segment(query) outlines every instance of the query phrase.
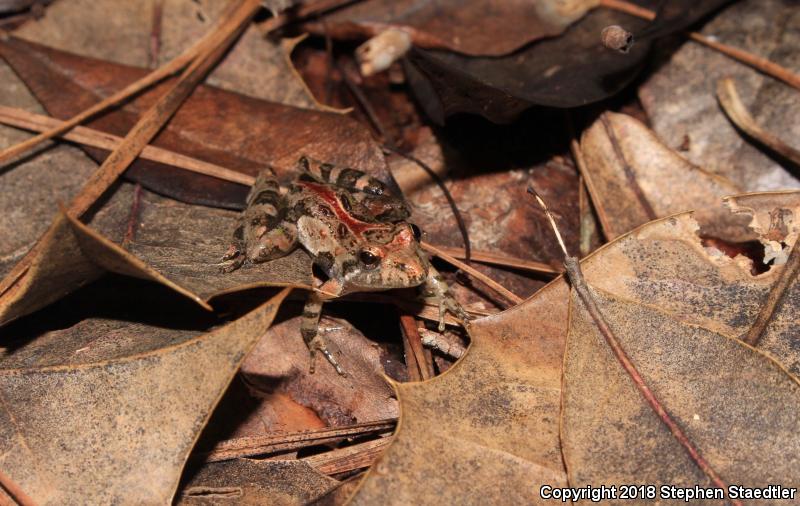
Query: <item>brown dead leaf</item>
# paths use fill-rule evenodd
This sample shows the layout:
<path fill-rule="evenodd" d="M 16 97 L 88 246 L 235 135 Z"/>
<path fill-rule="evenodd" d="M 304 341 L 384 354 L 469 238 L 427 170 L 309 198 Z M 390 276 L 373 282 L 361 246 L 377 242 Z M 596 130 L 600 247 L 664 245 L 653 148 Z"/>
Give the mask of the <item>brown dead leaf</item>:
<path fill-rule="evenodd" d="M 773 354 L 775 361 L 735 340 L 748 330 L 781 270 L 779 266 L 754 277 L 749 257 L 730 258 L 712 248 L 704 248 L 697 233 L 699 227 L 687 213 L 649 223 L 601 248 L 581 262 L 589 284 L 603 299 L 611 323 L 646 326 L 630 336 L 637 367 L 643 359 L 639 354 L 664 358 L 641 366 L 649 375 L 665 369 L 672 372 L 653 386 L 657 394 L 665 391 L 667 407 L 696 441 L 705 457 L 731 482 L 752 481 L 748 463 L 757 462 L 762 474 L 777 466 L 776 472 L 789 484 L 800 457 L 795 437 L 800 403 L 797 380 L 785 371 L 797 365 L 796 281 L 766 331 L 759 349 Z M 563 483 L 558 436 L 562 350 L 569 326 L 567 307 L 569 286 L 560 277 L 520 306 L 473 323 L 471 346 L 464 358 L 444 374 L 424 383 L 396 385 L 401 415 L 395 441 L 367 475 L 352 501 L 360 505 L 388 499 L 398 504 L 443 496 L 456 503 L 478 497 L 488 502 L 536 503 L 539 485 Z M 675 483 L 699 477 L 668 430 L 656 419 L 616 362 L 597 359 L 609 354 L 606 346 L 589 345 L 572 336 L 567 364 L 571 391 L 564 427 L 564 450 L 571 481 L 601 483 L 622 475 L 635 482 L 659 479 Z M 755 214 L 754 229 L 786 251 L 798 235 L 795 217 L 800 210 L 800 192 L 742 195 L 728 199 L 733 210 Z M 587 430 L 595 430 L 590 421 L 604 425 L 593 434 L 616 434 L 617 440 L 602 440 L 603 448 L 573 430 L 579 422 Z M 584 334 L 594 335 L 580 310 L 572 308 L 573 326 Z M 742 224 L 741 215 L 727 215 L 734 225 Z M 679 342 L 655 344 L 670 335 Z M 576 372 L 596 373 L 595 377 L 577 377 Z M 603 458 L 603 468 L 589 466 Z M 615 390 L 615 385 L 625 386 L 631 392 Z M 602 409 L 595 419 L 588 410 Z M 529 396 L 523 405 L 518 402 L 520 395 Z M 666 393 L 681 395 L 679 403 Z M 529 493 L 523 498 L 508 494 Z M 672 470 L 680 474 L 663 477 Z M 587 456 L 591 447 L 597 456 Z"/>
<path fill-rule="evenodd" d="M 352 504 L 410 504 L 431 503 L 446 497 L 448 502 L 463 504 L 473 501 L 490 504 L 544 504 L 537 491 L 542 484 L 565 485 L 566 479 L 562 465 L 558 439 L 561 355 L 564 337 L 557 323 L 566 319 L 566 305 L 562 302 L 568 293 L 564 284 L 554 284 L 526 302 L 503 313 L 476 321 L 471 330 L 472 343 L 466 355 L 443 374 L 425 382 L 396 384 L 401 416 L 395 439 L 384 455 L 371 468 L 352 500 Z"/>
<path fill-rule="evenodd" d="M 0 468 L 38 503 L 169 503 L 178 485 L 182 467 L 200 431 L 249 349 L 269 325 L 288 289 L 247 315 L 205 334 L 99 319 L 85 320 L 70 328 L 52 331 L 14 349 L 7 349 L 0 365 L 0 395 L 2 399 L 2 456 Z M 84 345 L 73 351 L 79 341 Z"/>
<path fill-rule="evenodd" d="M 0 222 L 0 276 L 3 277 L 45 231 L 58 209 L 58 202 L 68 202 L 80 189 L 87 178 L 96 168 L 96 164 L 78 148 L 63 143 L 39 150 L 35 156 L 31 156 L 12 165 L 0 167 L 0 214 L 4 217 Z M 38 104 L 6 64 L 0 60 L 0 99 L 5 103 L 13 103 L 32 111 L 43 112 Z M 28 138 L 29 134 L 9 127 L 0 126 L 0 149 L 13 145 Z"/>
<path fill-rule="evenodd" d="M 660 142 L 653 132 L 633 117 L 622 114 L 606 112 L 583 133 L 580 145 L 585 167 L 582 172 L 606 237 L 611 240 L 653 219 L 688 210 L 718 208 L 720 197 L 741 191 L 733 183 L 693 165 Z"/>
<path fill-rule="evenodd" d="M 157 281 L 209 309 L 208 300 L 216 295 L 261 286 L 310 286 L 310 257 L 300 250 L 274 262 L 252 265 L 230 273 L 220 273 L 219 262 L 230 241 L 230 233 L 235 227 L 237 216 L 235 212 L 184 204 L 144 191 L 139 206 L 137 234 L 124 250 L 114 241 L 80 222 L 62 217 L 54 222 L 42 241 L 42 252 L 36 258 L 26 276 L 0 297 L 0 320 L 4 323 L 39 309 L 98 277 L 106 271 Z M 98 216 L 112 216 L 126 213 L 131 206 L 132 192 L 126 185 L 114 194 Z M 120 238 L 125 227 L 118 224 L 112 231 Z"/>
<path fill-rule="evenodd" d="M 640 88 L 639 95 L 650 119 L 654 130 L 667 146 L 680 151 L 690 162 L 729 179 L 746 191 L 769 190 L 798 187 L 798 182 L 781 164 L 744 139 L 729 122 L 717 103 L 714 92 L 718 81 L 726 77 L 734 78 L 746 108 L 752 112 L 758 124 L 777 134 L 795 131 L 800 108 L 796 90 L 708 48 L 688 41 Z M 715 17 L 701 32 L 721 42 L 742 48 L 791 69 L 797 67 L 793 56 L 800 47 L 800 40 L 796 29 L 798 13 L 794 6 L 778 0 L 748 0 L 735 3 Z M 747 20 L 745 30 L 741 20 Z M 786 135 L 790 142 L 794 136 Z"/>
<path fill-rule="evenodd" d="M 242 375 L 252 387 L 265 392 L 280 392 L 314 411 L 330 427 L 397 418 L 397 405 L 392 388 L 384 379 L 384 362 L 389 361 L 378 344 L 368 339 L 346 320 L 323 317 L 320 329 L 331 351 L 348 374 L 345 378 L 330 367 L 321 367 L 312 375 L 307 374 L 309 363 L 308 349 L 300 338 L 300 318 L 293 318 L 272 327 L 259 342 L 242 366 Z"/>
<path fill-rule="evenodd" d="M 510 54 L 498 57 L 475 57 L 439 50 L 412 49 L 408 54 L 406 74 L 420 103 L 430 118 L 438 124 L 443 124 L 446 117 L 461 112 L 479 114 L 493 122 L 506 123 L 513 121 L 521 111 L 534 105 L 563 108 L 577 107 L 604 99 L 618 92 L 631 82 L 642 67 L 650 46 L 655 39 L 683 29 L 730 0 L 710 0 L 700 3 L 690 0 L 669 0 L 664 2 L 647 1 L 639 3 L 652 8 L 659 7 L 659 16 L 650 24 L 632 16 L 604 8 L 595 9 L 570 26 L 560 36 L 541 40 L 523 47 Z M 605 27 L 617 24 L 634 33 L 636 42 L 627 54 L 621 54 L 600 44 L 600 34 Z"/>
<path fill-rule="evenodd" d="M 339 482 L 320 473 L 304 462 L 276 460 L 270 461 L 262 461 L 247 459 L 238 459 L 230 461 L 210 463 L 197 470 L 183 486 L 176 504 L 186 506 L 217 505 L 221 504 L 286 506 L 307 504 L 332 491 L 338 486 Z"/>
<path fill-rule="evenodd" d="M 414 44 L 421 47 L 447 49 L 471 55 L 496 56 L 507 54 L 535 40 L 560 34 L 568 26 L 598 4 L 598 0 L 572 0 L 568 2 L 550 0 L 535 2 L 511 2 L 499 0 L 483 0 L 466 3 L 452 0 L 418 1 L 379 0 L 358 3 L 339 10 L 325 18 L 324 23 L 319 22 L 306 25 L 314 32 L 341 38 L 370 37 L 393 27 L 410 33 Z"/>
<path fill-rule="evenodd" d="M 254 176 L 265 166 L 273 166 L 282 178 L 292 179 L 299 154 L 363 170 L 391 184 L 383 154 L 365 127 L 340 114 L 303 109 L 266 101 L 210 87 L 197 88 L 151 144 Z M 52 116 L 63 118 L 72 116 L 141 77 L 146 70 L 79 56 L 11 38 L 0 44 L 0 52 Z M 125 174 L 153 190 L 185 201 L 237 209 L 242 207 L 248 188 L 211 177 L 188 173 L 176 168 L 138 159 Z M 92 128 L 118 135 L 125 135 L 140 115 L 151 106 L 173 81 L 167 81 L 141 95 L 121 108 L 88 123 Z M 87 147 L 87 152 L 98 160 L 105 159 L 105 151 Z M 51 85 L 54 81 L 62 83 L 57 89 Z"/>
<path fill-rule="evenodd" d="M 160 31 L 158 35 L 157 62 L 159 66 L 167 62 L 204 35 L 229 2 L 225 0 L 205 0 L 201 3 L 191 0 L 162 0 L 145 4 L 110 0 L 73 0 L 68 2 L 58 2 L 43 12 L 44 16 L 26 24 L 14 33 L 25 39 L 62 50 L 112 62 L 139 67 L 152 66 L 154 9 L 161 7 Z M 314 102 L 299 79 L 294 78 L 279 42 L 264 38 L 257 26 L 250 26 L 223 61 L 208 77 L 206 84 L 265 100 L 305 108 L 315 109 Z"/>
<path fill-rule="evenodd" d="M 595 294 L 602 313 L 647 384 L 705 458 L 726 483 L 752 487 L 775 483 L 793 483 L 800 463 L 800 444 L 795 436 L 800 428 L 800 384 L 778 364 L 739 341 L 700 327 L 680 322 L 655 307 L 618 298 L 598 290 Z M 570 484 L 577 487 L 593 484 L 669 484 L 679 487 L 708 486 L 706 476 L 647 404 L 617 361 L 583 306 L 573 298 L 570 327 L 565 360 L 562 436 L 564 458 L 570 477 Z M 612 501 L 608 504 L 627 504 L 626 500 Z M 659 227 L 658 221 L 646 228 Z M 668 503 L 684 503 L 683 499 Z"/>

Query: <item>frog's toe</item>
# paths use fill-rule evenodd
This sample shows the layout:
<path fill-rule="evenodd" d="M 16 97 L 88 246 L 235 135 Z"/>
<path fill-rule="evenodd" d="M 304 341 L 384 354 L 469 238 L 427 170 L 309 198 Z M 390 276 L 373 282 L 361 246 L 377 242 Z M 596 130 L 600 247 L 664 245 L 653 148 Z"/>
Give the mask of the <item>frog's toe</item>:
<path fill-rule="evenodd" d="M 238 257 L 241 255 L 241 249 L 235 244 L 231 244 L 228 249 L 222 257 L 222 261 L 228 261 Z"/>
<path fill-rule="evenodd" d="M 319 351 L 334 368 L 339 375 L 346 376 L 347 374 L 329 350 L 321 336 L 317 335 L 309 342 L 310 360 L 310 365 L 309 372 L 313 374 L 315 369 L 316 352 Z"/>
<path fill-rule="evenodd" d="M 242 255 L 236 257 L 220 266 L 220 271 L 223 273 L 229 273 L 234 271 L 240 268 L 244 264 L 245 260 L 244 256 Z"/>
<path fill-rule="evenodd" d="M 439 332 L 443 332 L 445 329 L 445 316 L 448 311 L 450 313 L 464 326 L 468 325 L 470 318 L 459 303 L 453 297 L 443 297 L 439 303 L 439 323 L 438 328 Z"/>

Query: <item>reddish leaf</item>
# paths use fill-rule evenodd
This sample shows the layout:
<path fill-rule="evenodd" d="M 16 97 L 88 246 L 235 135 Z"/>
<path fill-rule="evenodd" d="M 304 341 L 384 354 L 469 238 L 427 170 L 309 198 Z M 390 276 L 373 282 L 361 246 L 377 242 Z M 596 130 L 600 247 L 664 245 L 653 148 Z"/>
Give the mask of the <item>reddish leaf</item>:
<path fill-rule="evenodd" d="M 273 166 L 280 175 L 290 177 L 299 154 L 304 153 L 315 158 L 360 169 L 391 183 L 381 150 L 364 127 L 352 120 L 337 114 L 303 109 L 264 101 L 210 87 L 199 87 L 155 140 L 155 145 L 253 175 L 266 166 Z M 53 116 L 66 119 L 142 76 L 145 70 L 70 54 L 12 37 L 0 44 L 0 53 Z M 241 207 L 248 188 L 139 159 L 126 174 L 147 187 L 181 200 L 215 206 L 237 208 Z M 148 108 L 164 90 L 166 83 L 147 92 L 122 108 L 88 123 L 94 128 L 123 136 L 135 122 L 139 114 Z M 89 153 L 98 159 L 105 158 L 101 151 L 90 149 Z"/>

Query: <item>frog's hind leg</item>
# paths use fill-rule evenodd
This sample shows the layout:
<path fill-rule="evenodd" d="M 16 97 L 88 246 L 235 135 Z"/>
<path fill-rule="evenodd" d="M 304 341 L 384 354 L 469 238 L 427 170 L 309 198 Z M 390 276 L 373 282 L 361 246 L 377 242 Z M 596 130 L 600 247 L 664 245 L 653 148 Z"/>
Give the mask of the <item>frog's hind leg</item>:
<path fill-rule="evenodd" d="M 310 292 L 303 311 L 301 323 L 301 334 L 310 352 L 310 363 L 309 372 L 314 374 L 315 366 L 316 352 L 318 351 L 323 354 L 329 363 L 334 367 L 338 374 L 345 375 L 345 372 L 327 348 L 323 338 L 319 334 L 319 322 L 323 306 L 323 302 L 316 292 Z"/>
<path fill-rule="evenodd" d="M 298 161 L 299 170 L 313 179 L 321 183 L 332 184 L 353 192 L 362 192 L 379 196 L 387 193 L 387 189 L 384 183 L 360 170 L 325 163 L 302 156 Z"/>
<path fill-rule="evenodd" d="M 247 198 L 247 206 L 234 233 L 233 242 L 223 258 L 228 264 L 223 267 L 223 271 L 229 272 L 238 268 L 247 260 L 256 263 L 263 262 L 284 256 L 296 248 L 297 240 L 297 226 L 286 219 L 286 201 L 280 190 L 280 186 L 272 170 L 266 169 L 260 173 Z"/>

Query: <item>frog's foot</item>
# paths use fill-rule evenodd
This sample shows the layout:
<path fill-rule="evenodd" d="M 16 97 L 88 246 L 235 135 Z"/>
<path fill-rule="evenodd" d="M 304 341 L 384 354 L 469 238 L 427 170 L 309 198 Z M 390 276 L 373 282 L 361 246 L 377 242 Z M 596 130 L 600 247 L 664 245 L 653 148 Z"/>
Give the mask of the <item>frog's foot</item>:
<path fill-rule="evenodd" d="M 449 292 L 439 298 L 439 312 L 438 331 L 442 333 L 445 329 L 445 317 L 447 312 L 449 312 L 466 327 L 469 323 L 470 318 L 466 312 Z"/>
<path fill-rule="evenodd" d="M 335 369 L 339 375 L 346 376 L 345 372 L 327 348 L 324 340 L 319 334 L 319 324 L 323 303 L 320 295 L 315 292 L 311 292 L 304 307 L 301 323 L 301 334 L 310 352 L 310 365 L 309 372 L 313 374 L 315 370 L 315 365 L 316 353 L 320 352 Z"/>
<path fill-rule="evenodd" d="M 222 264 L 220 268 L 220 272 L 227 273 L 232 272 L 238 269 L 244 264 L 246 257 L 242 252 L 240 246 L 234 243 L 228 249 L 221 259 Z"/>
<path fill-rule="evenodd" d="M 318 334 L 306 342 L 310 353 L 310 362 L 309 373 L 314 374 L 315 370 L 316 352 L 321 353 L 334 368 L 339 375 L 346 376 L 346 373 L 332 354 L 328 349 L 323 338 Z"/>
<path fill-rule="evenodd" d="M 439 321 L 438 330 L 442 333 L 445 329 L 445 316 L 448 311 L 466 327 L 469 322 L 469 317 L 461 306 L 452 295 L 447 284 L 439 273 L 430 265 L 427 279 L 422 286 L 422 295 L 426 299 L 438 302 L 439 310 Z"/>

